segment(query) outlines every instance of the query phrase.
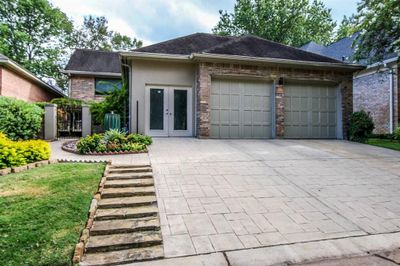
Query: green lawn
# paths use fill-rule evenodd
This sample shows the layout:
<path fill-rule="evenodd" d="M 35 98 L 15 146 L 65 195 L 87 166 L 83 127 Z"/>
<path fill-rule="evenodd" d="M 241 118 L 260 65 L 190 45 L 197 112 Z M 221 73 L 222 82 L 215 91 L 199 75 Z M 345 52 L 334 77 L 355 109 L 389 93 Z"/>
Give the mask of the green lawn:
<path fill-rule="evenodd" d="M 70 265 L 74 248 L 78 240 L 80 232 L 86 222 L 88 210 L 93 194 L 96 190 L 104 170 L 104 164 L 64 163 L 53 164 L 19 173 L 0 177 L 0 265 Z"/>
<path fill-rule="evenodd" d="M 386 148 L 395 150 L 400 151 L 400 142 L 398 141 L 391 140 L 387 139 L 369 139 L 366 143 L 372 145 Z"/>

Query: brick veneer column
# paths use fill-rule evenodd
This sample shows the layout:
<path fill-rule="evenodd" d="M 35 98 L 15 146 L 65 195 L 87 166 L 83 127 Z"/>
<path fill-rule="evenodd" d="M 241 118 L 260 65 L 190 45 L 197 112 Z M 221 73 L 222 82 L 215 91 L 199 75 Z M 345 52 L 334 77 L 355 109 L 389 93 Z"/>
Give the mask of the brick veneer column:
<path fill-rule="evenodd" d="M 350 117 L 353 111 L 353 82 L 352 78 L 340 82 L 340 86 L 342 99 L 342 119 L 343 137 L 344 139 L 348 139 L 348 133 Z"/>
<path fill-rule="evenodd" d="M 196 89 L 197 91 L 197 134 L 199 138 L 208 138 L 210 135 L 210 126 L 211 128 L 210 119 L 210 99 L 211 81 L 211 77 L 208 71 L 206 63 L 200 63 L 198 68 L 197 87 Z"/>
<path fill-rule="evenodd" d="M 285 112 L 284 107 L 284 86 L 282 85 L 277 85 L 276 88 L 275 92 L 276 112 L 276 137 L 280 138 L 284 136 L 284 116 Z"/>

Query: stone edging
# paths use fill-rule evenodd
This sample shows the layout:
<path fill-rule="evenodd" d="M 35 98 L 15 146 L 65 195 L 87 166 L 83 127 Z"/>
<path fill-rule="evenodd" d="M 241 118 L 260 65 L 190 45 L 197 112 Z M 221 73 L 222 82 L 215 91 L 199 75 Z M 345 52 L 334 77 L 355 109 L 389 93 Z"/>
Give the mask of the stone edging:
<path fill-rule="evenodd" d="M 56 160 L 41 160 L 43 161 L 39 161 L 35 162 L 20 166 L 12 167 L 8 168 L 0 169 L 0 176 L 3 176 L 12 173 L 17 173 L 21 172 L 38 167 L 45 165 L 50 164 L 58 163 L 60 161 Z"/>
<path fill-rule="evenodd" d="M 94 216 L 97 209 L 98 203 L 101 197 L 101 194 L 104 188 L 104 184 L 106 180 L 106 176 L 108 172 L 109 167 L 111 164 L 110 160 L 106 166 L 102 177 L 98 186 L 98 188 L 92 199 L 88 213 L 88 217 L 85 228 L 81 231 L 81 234 L 78 242 L 75 247 L 74 254 L 72 260 L 73 264 L 77 264 L 81 261 L 84 252 L 85 246 L 89 238 L 89 233 L 94 221 Z"/>
<path fill-rule="evenodd" d="M 61 146 L 61 149 L 67 152 L 73 153 L 79 155 L 95 155 L 99 156 L 106 155 L 116 155 L 131 154 L 148 153 L 148 152 L 147 148 L 141 151 L 126 151 L 110 152 L 112 151 L 106 152 L 91 152 L 83 154 L 82 154 L 75 150 L 70 148 L 66 147 L 66 144 L 73 143 L 71 142 L 75 142 L 78 140 L 70 140 L 72 141 L 68 141 L 64 142 Z"/>

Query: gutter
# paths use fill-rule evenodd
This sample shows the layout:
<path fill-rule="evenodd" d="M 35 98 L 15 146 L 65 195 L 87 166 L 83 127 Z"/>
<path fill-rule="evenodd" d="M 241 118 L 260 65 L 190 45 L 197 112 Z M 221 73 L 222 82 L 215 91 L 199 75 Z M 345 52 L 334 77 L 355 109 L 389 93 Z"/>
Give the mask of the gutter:
<path fill-rule="evenodd" d="M 73 74 L 80 75 L 85 75 L 102 76 L 108 76 L 117 77 L 121 77 L 122 75 L 121 73 L 107 72 L 99 72 L 85 71 L 67 70 L 63 70 L 60 72 L 69 75 Z"/>
<path fill-rule="evenodd" d="M 194 60 L 199 59 L 211 59 L 245 61 L 249 61 L 263 63 L 270 63 L 283 64 L 305 66 L 323 67 L 332 68 L 339 68 L 353 70 L 360 70 L 365 68 L 361 65 L 355 64 L 331 63 L 325 62 L 303 61 L 299 60 L 281 59 L 276 58 L 256 57 L 245 56 L 231 55 L 226 55 L 203 53 L 194 53 L 190 55 L 190 59 Z"/>
<path fill-rule="evenodd" d="M 54 93 L 58 95 L 63 97 L 66 96 L 64 93 L 56 89 L 39 78 L 37 77 L 29 71 L 19 65 L 11 60 L 7 58 L 1 58 L 0 61 L 0 65 L 3 65 L 15 71 L 25 77 L 37 83 Z"/>
<path fill-rule="evenodd" d="M 137 52 L 123 52 L 119 55 L 128 58 L 150 60 L 157 60 L 180 61 L 184 61 L 184 62 L 200 60 L 204 59 L 221 60 L 225 61 L 230 60 L 242 62 L 256 62 L 265 64 L 267 63 L 282 64 L 291 65 L 308 66 L 317 67 L 334 68 L 338 68 L 352 70 L 361 70 L 365 68 L 361 65 L 355 64 L 345 64 L 340 62 L 336 63 L 331 63 L 308 61 L 304 61 L 284 59 L 271 58 L 257 57 L 243 56 L 233 55 L 215 54 L 207 53 L 193 53 L 189 55 L 183 55 L 171 54 L 159 53 Z"/>
<path fill-rule="evenodd" d="M 190 56 L 188 55 L 172 54 L 158 53 L 138 52 L 123 52 L 119 54 L 123 57 L 141 59 L 153 59 L 157 60 L 162 59 L 170 60 L 183 61 L 190 61 Z"/>

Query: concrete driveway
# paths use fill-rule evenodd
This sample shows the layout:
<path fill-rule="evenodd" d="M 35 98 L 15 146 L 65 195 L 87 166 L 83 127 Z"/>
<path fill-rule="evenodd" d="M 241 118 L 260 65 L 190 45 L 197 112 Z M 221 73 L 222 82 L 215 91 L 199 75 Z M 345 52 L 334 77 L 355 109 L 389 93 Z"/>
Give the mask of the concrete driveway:
<path fill-rule="evenodd" d="M 155 138 L 149 154 L 154 170 L 166 257 L 173 257 L 278 245 L 283 244 L 303 242 L 312 242 L 327 239 L 356 238 L 362 236 L 396 232 L 400 231 L 400 152 L 393 151 L 344 141 L 318 140 L 202 140 L 190 138 Z"/>

